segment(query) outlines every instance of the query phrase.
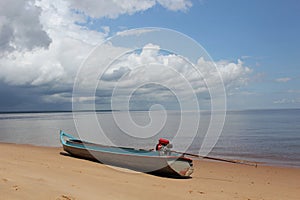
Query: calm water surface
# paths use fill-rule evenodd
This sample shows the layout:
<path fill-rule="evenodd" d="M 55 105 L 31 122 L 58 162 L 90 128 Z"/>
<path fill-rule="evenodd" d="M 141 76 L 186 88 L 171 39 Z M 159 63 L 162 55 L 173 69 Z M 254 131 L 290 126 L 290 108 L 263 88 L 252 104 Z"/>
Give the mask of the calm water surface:
<path fill-rule="evenodd" d="M 84 139 L 105 144 L 108 140 L 115 145 L 122 146 L 131 146 L 139 148 L 153 148 L 156 142 L 159 137 L 164 137 L 172 140 L 176 135 L 182 116 L 177 112 L 169 112 L 163 127 L 155 132 L 150 132 L 151 130 L 139 132 L 132 130 L 133 134 L 122 131 L 116 123 L 111 113 L 105 112 L 94 115 L 91 113 L 79 113 L 74 117 L 72 113 L 28 113 L 0 114 L 0 142 L 5 142 L 23 144 L 32 144 L 42 146 L 60 146 L 59 139 L 59 130 L 61 129 L 69 133 L 79 136 Z M 273 165 L 289 166 L 300 167 L 300 109 L 288 110 L 262 110 L 240 111 L 231 111 L 227 112 L 225 124 L 220 137 L 209 156 L 214 156 L 232 159 L 239 159 L 262 162 Z M 207 130 L 211 115 L 207 112 L 200 112 L 200 122 L 195 136 L 192 132 L 192 127 L 184 127 L 185 134 L 179 137 L 173 145 L 176 151 L 188 148 L 189 153 L 198 153 Z M 130 112 L 132 119 L 137 125 L 143 127 L 152 122 L 148 112 Z M 184 113 L 185 119 L 191 119 L 191 124 L 194 117 L 195 113 Z M 126 120 L 125 112 L 118 112 L 116 115 Z M 95 119 L 100 123 L 98 127 L 91 123 L 91 118 Z M 158 112 L 151 116 L 158 117 L 162 114 Z M 77 130 L 74 120 L 77 122 Z"/>

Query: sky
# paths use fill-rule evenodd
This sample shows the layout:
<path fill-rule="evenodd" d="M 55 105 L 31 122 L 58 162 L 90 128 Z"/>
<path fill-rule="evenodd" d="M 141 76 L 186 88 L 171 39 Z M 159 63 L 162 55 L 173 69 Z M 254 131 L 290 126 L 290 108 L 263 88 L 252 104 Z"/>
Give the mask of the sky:
<path fill-rule="evenodd" d="M 146 0 L 136 1 L 124 0 L 120 1 L 88 0 L 25 0 L 0 0 L 0 111 L 71 110 L 73 101 L 80 102 L 80 109 L 90 109 L 94 102 L 97 109 L 109 109 L 114 87 L 119 87 L 113 101 L 118 109 L 123 109 L 124 94 L 132 94 L 129 108 L 136 109 L 148 109 L 153 105 L 160 104 L 168 109 L 178 108 L 178 101 L 184 105 L 192 102 L 192 94 L 185 94 L 187 86 L 179 77 L 184 77 L 191 86 L 201 106 L 213 98 L 208 87 L 213 88 L 217 85 L 216 79 L 220 76 L 224 84 L 227 110 L 256 109 L 300 108 L 300 24 L 300 3 L 296 0 L 279 1 L 269 0 L 261 1 L 255 0 L 249 1 L 229 0 L 225 1 L 209 0 Z M 186 60 L 177 55 L 162 53 L 158 44 L 144 44 L 139 50 L 124 56 L 108 69 L 104 69 L 104 59 L 128 50 L 128 47 L 104 44 L 107 40 L 128 30 L 146 27 L 157 27 L 181 33 L 202 46 L 215 64 L 217 71 L 211 70 L 211 61 L 198 58 L 191 63 L 199 68 L 203 77 L 196 80 L 193 69 Z M 91 89 L 91 78 L 96 81 L 102 72 L 102 84 L 97 86 L 96 97 L 80 93 L 83 96 L 74 96 L 73 84 L 81 83 L 80 88 Z M 91 60 L 91 52 L 101 45 L 100 58 L 95 61 Z M 85 62 L 90 60 L 93 67 L 86 72 L 80 71 Z M 157 65 L 141 69 L 134 66 L 148 66 L 150 61 Z M 183 41 L 174 41 L 177 46 L 183 45 Z M 140 37 L 140 33 L 136 33 L 136 38 Z M 172 69 L 166 67 L 172 63 Z M 78 76 L 78 72 L 82 72 L 82 76 Z M 148 83 L 142 82 L 149 79 Z"/>

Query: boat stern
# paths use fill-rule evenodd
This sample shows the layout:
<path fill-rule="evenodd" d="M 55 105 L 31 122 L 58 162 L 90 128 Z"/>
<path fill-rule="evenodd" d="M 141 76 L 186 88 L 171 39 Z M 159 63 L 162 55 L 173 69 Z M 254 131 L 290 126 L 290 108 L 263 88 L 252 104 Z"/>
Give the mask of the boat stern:
<path fill-rule="evenodd" d="M 176 173 L 182 177 L 190 177 L 190 176 L 193 172 L 194 171 L 193 164 L 192 160 L 188 159 L 179 159 L 175 161 L 171 161 L 170 160 L 169 165 Z"/>

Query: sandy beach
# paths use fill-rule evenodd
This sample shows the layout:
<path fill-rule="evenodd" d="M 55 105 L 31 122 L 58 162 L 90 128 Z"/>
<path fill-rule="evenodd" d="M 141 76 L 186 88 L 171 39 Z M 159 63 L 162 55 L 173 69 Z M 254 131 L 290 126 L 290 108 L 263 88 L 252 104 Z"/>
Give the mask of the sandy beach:
<path fill-rule="evenodd" d="M 4 144 L 0 144 L 0 189 L 1 199 L 52 199 L 56 200 L 93 199 L 181 199 L 206 199 L 210 200 L 221 199 L 262 200 L 288 200 L 299 199 L 300 195 L 300 169 L 264 166 L 257 167 L 219 162 L 203 161 L 194 161 L 194 165 L 195 171 L 192 175 L 192 179 L 177 179 L 165 178 L 147 174 L 141 173 L 126 172 L 123 170 L 114 169 L 105 165 L 89 161 L 61 155 L 62 148 L 39 147 L 27 145 Z"/>

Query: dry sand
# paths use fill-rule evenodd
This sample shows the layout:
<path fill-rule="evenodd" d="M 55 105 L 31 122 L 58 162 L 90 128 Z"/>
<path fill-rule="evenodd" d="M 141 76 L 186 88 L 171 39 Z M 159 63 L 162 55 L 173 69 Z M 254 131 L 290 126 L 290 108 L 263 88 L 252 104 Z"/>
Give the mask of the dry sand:
<path fill-rule="evenodd" d="M 0 199 L 8 200 L 17 199 L 49 199 L 59 200 L 82 199 L 88 200 L 93 199 L 126 199 L 130 200 L 135 199 L 161 199 L 165 200 L 172 199 L 204 199 L 210 200 L 221 199 L 230 200 L 234 199 L 249 200 L 300 200 L 300 169 L 262 166 L 255 167 L 251 166 L 218 162 L 198 161 L 194 161 L 195 171 L 191 179 L 174 179 L 159 177 L 142 173 L 130 173 L 114 169 L 105 165 L 85 160 L 77 159 L 72 157 L 60 155 L 62 148 L 56 148 L 38 147 L 26 145 L 0 144 Z"/>

